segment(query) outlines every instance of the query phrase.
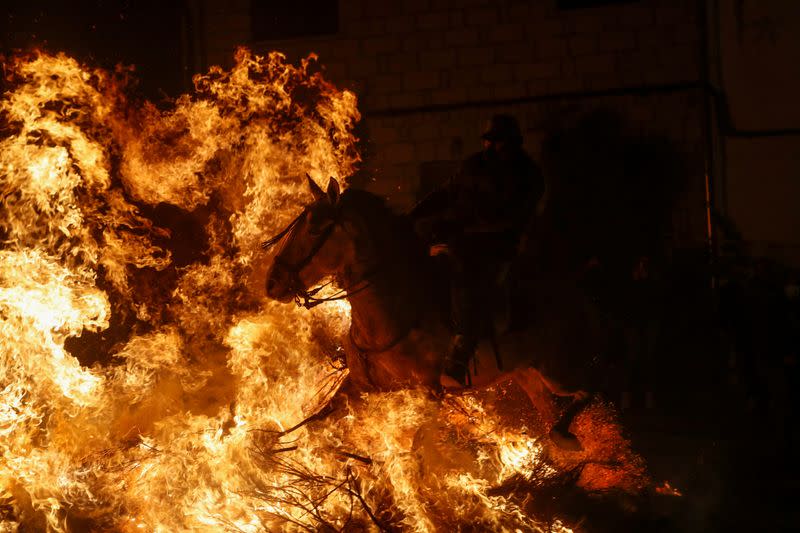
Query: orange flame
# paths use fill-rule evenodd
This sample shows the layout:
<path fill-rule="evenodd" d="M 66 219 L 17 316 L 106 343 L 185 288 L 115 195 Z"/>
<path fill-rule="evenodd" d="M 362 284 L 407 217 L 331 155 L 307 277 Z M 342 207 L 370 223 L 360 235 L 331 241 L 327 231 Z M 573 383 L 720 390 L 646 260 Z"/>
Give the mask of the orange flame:
<path fill-rule="evenodd" d="M 38 53 L 8 63 L 10 88 L 0 103 L 5 133 L 0 145 L 0 236 L 0 476 L 0 530 L 19 526 L 56 531 L 78 529 L 175 531 L 192 530 L 249 531 L 326 527 L 371 529 L 387 523 L 414 531 L 432 531 L 463 522 L 504 530 L 569 531 L 561 522 L 544 526 L 511 497 L 490 493 L 490 489 L 516 476 L 554 476 L 558 471 L 544 462 L 541 442 L 525 430 L 501 424 L 486 399 L 470 396 L 437 400 L 420 390 L 366 395 L 363 402 L 327 419 L 296 427 L 336 391 L 347 371 L 333 363 L 350 320 L 347 302 L 330 303 L 308 312 L 264 300 L 261 286 L 267 261 L 256 244 L 285 225 L 304 203 L 303 175 L 346 179 L 360 163 L 353 128 L 360 118 L 354 94 L 334 88 L 316 71 L 313 55 L 294 67 L 278 52 L 262 57 L 240 48 L 231 72 L 215 67 L 194 79 L 195 93 L 179 97 L 166 112 L 146 102 L 138 107 L 125 96 L 126 73 L 87 68 L 67 56 Z M 166 205 L 203 230 L 202 242 L 183 242 L 153 214 Z"/>

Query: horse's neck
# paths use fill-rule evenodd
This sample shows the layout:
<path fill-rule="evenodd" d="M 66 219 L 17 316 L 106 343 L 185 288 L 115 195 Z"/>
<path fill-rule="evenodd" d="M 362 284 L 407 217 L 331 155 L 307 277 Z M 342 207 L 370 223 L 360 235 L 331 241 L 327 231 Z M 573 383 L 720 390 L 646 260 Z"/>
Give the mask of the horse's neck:
<path fill-rule="evenodd" d="M 351 306 L 351 335 L 358 346 L 368 349 L 390 345 L 416 326 L 422 312 L 418 292 L 410 273 L 405 272 L 393 265 L 380 265 L 370 278 L 366 287 L 348 298 Z"/>

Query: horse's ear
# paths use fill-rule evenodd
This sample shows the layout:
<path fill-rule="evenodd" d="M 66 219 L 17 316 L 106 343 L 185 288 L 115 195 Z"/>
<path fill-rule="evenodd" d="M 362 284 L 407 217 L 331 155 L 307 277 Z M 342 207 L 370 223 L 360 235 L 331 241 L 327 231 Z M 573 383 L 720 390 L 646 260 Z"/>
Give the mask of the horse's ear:
<path fill-rule="evenodd" d="M 319 200 L 325 196 L 325 192 L 317 184 L 311 177 L 309 174 L 306 174 L 307 179 L 309 188 L 312 194 L 315 201 Z"/>
<path fill-rule="evenodd" d="M 338 203 L 340 195 L 340 186 L 338 182 L 335 178 L 331 177 L 328 184 L 327 193 L 328 196 L 332 205 L 336 205 Z"/>

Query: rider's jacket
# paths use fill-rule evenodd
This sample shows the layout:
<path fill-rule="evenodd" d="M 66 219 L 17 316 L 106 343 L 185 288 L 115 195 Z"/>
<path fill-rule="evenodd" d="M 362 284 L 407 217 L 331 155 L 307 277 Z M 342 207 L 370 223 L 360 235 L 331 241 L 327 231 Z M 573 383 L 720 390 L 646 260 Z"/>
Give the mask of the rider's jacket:
<path fill-rule="evenodd" d="M 508 159 L 502 160 L 490 151 L 478 152 L 464 160 L 458 172 L 439 189 L 423 200 L 412 212 L 412 217 L 418 218 L 436 215 L 444 221 L 439 228 L 438 240 L 451 243 L 457 253 L 459 249 L 466 251 L 478 247 L 485 253 L 504 256 L 513 254 L 520 237 L 534 214 L 536 204 L 544 191 L 544 182 L 538 166 L 523 149 L 518 149 Z"/>

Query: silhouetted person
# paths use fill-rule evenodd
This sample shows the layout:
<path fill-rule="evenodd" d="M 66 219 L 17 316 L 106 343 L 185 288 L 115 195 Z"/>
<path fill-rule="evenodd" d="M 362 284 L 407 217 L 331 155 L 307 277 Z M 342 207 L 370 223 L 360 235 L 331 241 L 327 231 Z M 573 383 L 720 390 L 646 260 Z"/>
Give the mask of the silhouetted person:
<path fill-rule="evenodd" d="M 522 147 L 523 139 L 515 117 L 501 114 L 493 116 L 482 135 L 484 149 L 465 159 L 455 176 L 417 205 L 411 214 L 415 222 L 430 222 L 428 228 L 432 256 L 448 252 L 452 259 L 451 295 L 453 324 L 455 333 L 445 372 L 462 383 L 467 381 L 469 360 L 473 357 L 479 339 L 490 332 L 492 318 L 489 303 L 521 247 L 535 211 L 535 207 L 544 190 L 544 182 L 538 166 Z"/>

